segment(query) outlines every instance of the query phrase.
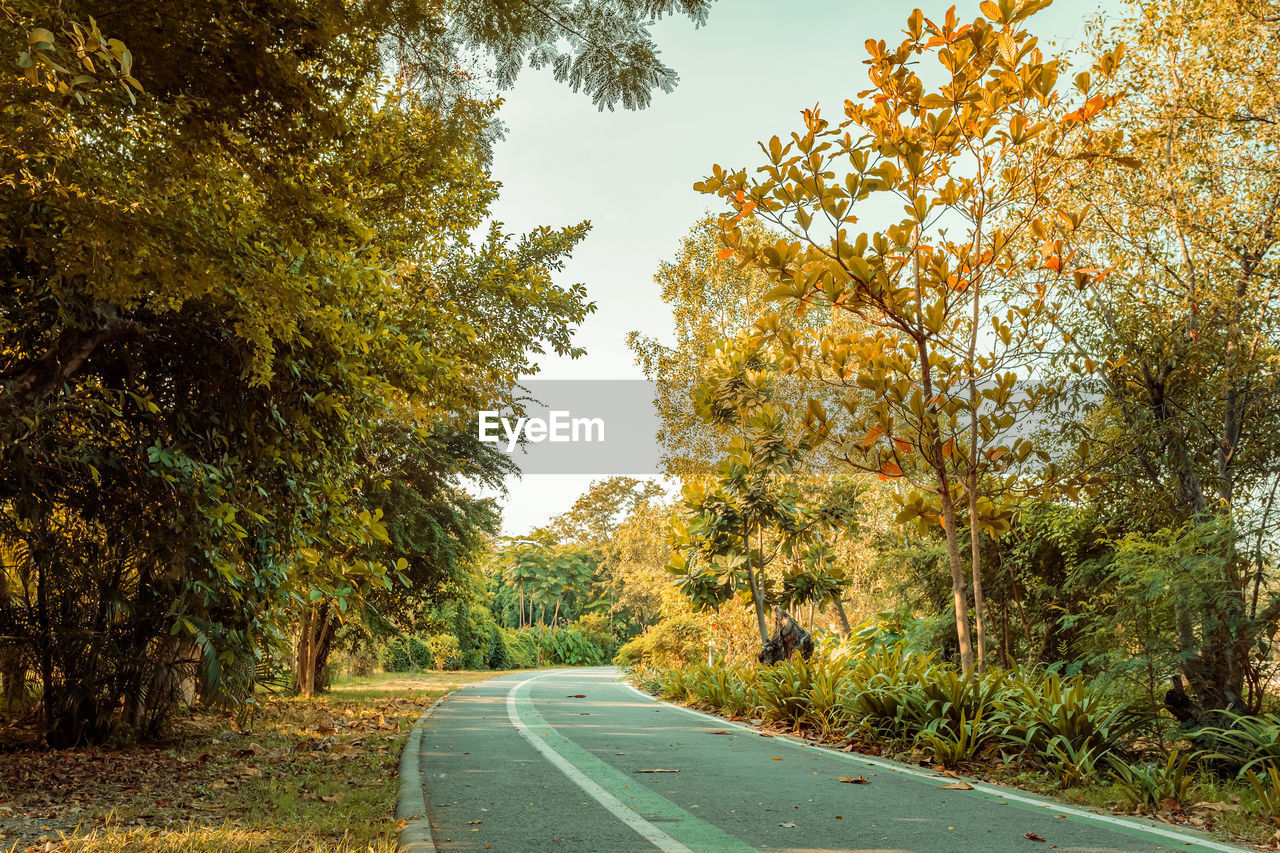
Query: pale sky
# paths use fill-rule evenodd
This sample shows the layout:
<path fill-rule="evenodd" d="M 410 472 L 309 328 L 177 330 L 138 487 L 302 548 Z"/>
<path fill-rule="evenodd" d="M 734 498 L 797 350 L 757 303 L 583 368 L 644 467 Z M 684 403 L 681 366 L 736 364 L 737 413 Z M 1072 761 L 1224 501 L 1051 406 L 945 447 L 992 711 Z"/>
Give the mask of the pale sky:
<path fill-rule="evenodd" d="M 561 284 L 584 283 L 597 309 L 578 330 L 574 341 L 589 353 L 579 360 L 547 358 L 539 379 L 623 379 L 643 376 L 624 340 L 631 329 L 669 340 L 674 325 L 653 278 L 660 262 L 672 257 L 690 226 L 708 209 L 720 209 L 717 199 L 694 192 L 691 185 L 709 174 L 713 164 L 753 169 L 764 161 L 757 143 L 776 134 L 784 139 L 801 126 L 800 111 L 819 102 L 828 117 L 840 119 L 844 100 L 867 88 L 864 41 L 872 37 L 896 45 L 914 4 L 864 0 L 721 0 L 712 7 L 708 25 L 696 31 L 683 17 L 661 21 L 653 30 L 664 61 L 678 71 L 681 83 L 672 94 L 657 93 L 650 108 L 637 112 L 597 112 L 588 97 L 552 80 L 549 71 L 526 71 L 509 93 L 501 114 L 508 133 L 495 151 L 494 174 L 504 184 L 493 214 L 510 232 L 591 220 L 593 229 L 559 278 Z M 569 508 L 593 477 L 540 475 L 510 480 L 504 504 L 504 533 L 521 534 Z M 1061 0 L 1032 19 L 1031 28 L 1048 52 L 1069 52 L 1080 45 L 1086 20 L 1097 11 L 1099 0 Z M 922 2 L 926 16 L 940 20 L 951 3 Z M 976 17 L 978 1 L 958 3 L 957 13 L 963 22 Z"/>

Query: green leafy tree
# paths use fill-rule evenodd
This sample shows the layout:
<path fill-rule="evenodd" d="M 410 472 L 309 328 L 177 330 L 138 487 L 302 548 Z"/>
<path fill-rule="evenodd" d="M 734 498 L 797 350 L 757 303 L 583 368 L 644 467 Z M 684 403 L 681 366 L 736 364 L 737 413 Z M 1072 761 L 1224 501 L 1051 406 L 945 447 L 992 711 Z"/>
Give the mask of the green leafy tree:
<path fill-rule="evenodd" d="M 699 413 L 733 435 L 709 483 L 687 483 L 672 532 L 673 554 L 668 568 L 679 588 L 699 610 L 715 610 L 738 594 L 745 594 L 753 607 L 762 645 L 769 641 L 766 606 L 782 602 L 798 603 L 837 596 L 838 583 L 825 567 L 831 551 L 823 537 L 846 523 L 854 495 L 838 483 L 820 500 L 807 501 L 792 475 L 812 441 L 786 409 L 774 401 L 772 383 L 778 371 L 758 342 L 742 336 L 718 348 L 696 396 Z M 787 564 L 790 569 L 784 587 L 776 590 L 769 571 Z"/>
<path fill-rule="evenodd" d="M 1066 432 L 1094 479 L 1093 497 L 1104 507 L 1126 506 L 1134 535 L 1167 557 L 1171 548 L 1187 545 L 1182 561 L 1195 578 L 1199 595 L 1161 569 L 1169 604 L 1176 606 L 1177 666 L 1171 669 L 1179 714 L 1188 712 L 1187 687 L 1201 710 L 1255 705 L 1266 638 L 1274 635 L 1280 611 L 1266 546 L 1277 526 L 1273 497 L 1280 481 L 1275 362 L 1277 351 L 1277 210 L 1280 203 L 1280 78 L 1263 45 L 1275 43 L 1279 8 L 1276 3 L 1153 2 L 1127 5 L 1121 20 L 1133 49 L 1119 79 L 1128 97 L 1100 119 L 1099 131 L 1122 136 L 1138 168 L 1122 169 L 1107 163 L 1061 193 L 1067 204 L 1095 206 L 1078 236 L 1083 261 L 1110 274 L 1085 281 L 1064 307 L 1061 323 L 1063 367 L 1080 380 L 1082 392 Z M 1213 560 L 1202 552 L 1209 546 L 1220 549 Z"/>

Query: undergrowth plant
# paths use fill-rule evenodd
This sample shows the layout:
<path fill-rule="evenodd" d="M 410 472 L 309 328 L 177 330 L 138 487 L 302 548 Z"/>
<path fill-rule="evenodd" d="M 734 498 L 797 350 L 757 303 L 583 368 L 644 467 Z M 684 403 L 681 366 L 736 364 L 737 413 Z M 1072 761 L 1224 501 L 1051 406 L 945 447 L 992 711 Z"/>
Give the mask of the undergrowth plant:
<path fill-rule="evenodd" d="M 1204 727 L 1195 734 L 1196 742 L 1208 745 L 1213 750 L 1206 758 L 1224 760 L 1238 768 L 1238 774 L 1242 777 L 1261 764 L 1264 774 L 1267 767 L 1280 767 L 1280 715 L 1266 714 L 1254 717 L 1237 715 L 1221 712 L 1228 725 L 1217 727 Z"/>
<path fill-rule="evenodd" d="M 798 726 L 808 713 L 809 692 L 812 686 L 812 672 L 810 663 L 802 659 L 794 661 L 785 661 L 761 670 L 757 690 L 763 718 L 770 721 L 784 723 L 793 727 Z"/>
<path fill-rule="evenodd" d="M 916 737 L 916 744 L 929 750 L 935 762 L 947 768 L 953 769 L 979 759 L 987 748 L 995 745 L 998 738 L 998 729 L 983 718 L 981 710 L 969 719 L 966 711 L 961 710 L 957 719 L 953 720 L 946 716 L 939 716 L 922 730 Z"/>
<path fill-rule="evenodd" d="M 1193 754 L 1176 750 L 1171 751 L 1162 763 L 1146 765 L 1113 762 L 1111 772 L 1117 788 L 1130 805 L 1155 810 L 1168 800 L 1179 807 L 1191 802 L 1191 794 L 1195 787 L 1194 769 L 1191 765 Z"/>

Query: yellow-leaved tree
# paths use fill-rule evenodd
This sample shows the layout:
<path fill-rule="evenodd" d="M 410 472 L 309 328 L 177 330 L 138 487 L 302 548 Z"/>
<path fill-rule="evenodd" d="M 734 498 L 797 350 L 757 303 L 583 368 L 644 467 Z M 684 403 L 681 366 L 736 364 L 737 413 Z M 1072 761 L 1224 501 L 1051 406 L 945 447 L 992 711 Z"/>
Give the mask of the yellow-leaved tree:
<path fill-rule="evenodd" d="M 797 330 L 774 315 L 758 324 L 791 371 L 830 390 L 811 400 L 805 425 L 852 468 L 906 483 L 900 520 L 942 525 L 945 533 L 961 662 L 967 672 L 976 662 L 959 528 L 967 516 L 978 628 L 976 661 L 983 659 L 980 535 L 997 535 L 1009 527 L 1009 475 L 1041 456 L 1031 442 L 1012 433 L 1040 395 L 1014 388 L 1027 374 L 1024 354 L 1038 348 L 1060 302 L 1056 290 L 1096 271 L 1074 268 L 1070 244 L 1085 212 L 1057 207 L 1048 191 L 1113 158 L 1114 138 L 1093 131 L 1097 117 L 1117 100 L 1086 87 L 1079 105 L 1059 93 L 1063 62 L 1043 55 L 1025 22 L 1049 0 L 986 0 L 973 23 L 960 24 L 953 7 L 940 22 L 913 11 L 899 46 L 867 41 L 870 88 L 845 104 L 845 119 L 833 125 L 816 108 L 804 111 L 804 130 L 762 146 L 769 160 L 755 174 L 720 168 L 696 188 L 726 198 L 735 213 L 724 221 L 724 242 L 745 263 L 764 271 L 776 282 L 769 296 L 795 312 L 824 311 L 831 320 L 816 331 Z M 900 198 L 906 217 L 880 230 L 849 233 L 870 198 Z M 740 223 L 757 216 L 788 236 L 762 240 Z M 1103 80 L 1114 71 L 1122 52 L 1116 49 L 1096 61 L 1094 75 Z M 1034 235 L 1038 251 L 1025 251 L 1025 235 Z"/>

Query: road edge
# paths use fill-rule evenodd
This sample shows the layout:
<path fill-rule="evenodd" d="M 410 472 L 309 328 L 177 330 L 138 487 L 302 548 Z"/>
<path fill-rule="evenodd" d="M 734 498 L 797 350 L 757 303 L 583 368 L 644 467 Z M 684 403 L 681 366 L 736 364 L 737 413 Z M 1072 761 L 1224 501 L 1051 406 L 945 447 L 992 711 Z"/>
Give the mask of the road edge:
<path fill-rule="evenodd" d="M 437 850 L 432 836 L 422 776 L 420 755 L 421 741 L 426 723 L 435 710 L 455 691 L 451 691 L 440 697 L 426 709 L 420 718 L 414 723 L 400 758 L 398 773 L 399 789 L 395 817 L 406 821 L 399 831 L 397 846 L 404 853 L 433 853 Z"/>

